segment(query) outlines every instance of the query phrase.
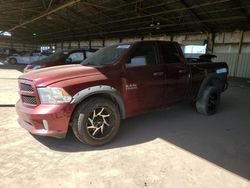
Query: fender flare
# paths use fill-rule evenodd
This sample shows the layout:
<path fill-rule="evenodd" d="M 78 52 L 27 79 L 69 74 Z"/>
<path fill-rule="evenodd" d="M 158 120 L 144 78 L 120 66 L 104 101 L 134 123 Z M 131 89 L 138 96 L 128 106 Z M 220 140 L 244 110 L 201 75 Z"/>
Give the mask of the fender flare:
<path fill-rule="evenodd" d="M 87 98 L 91 96 L 93 96 L 97 94 L 106 94 L 112 97 L 118 105 L 121 114 L 121 118 L 124 119 L 125 119 L 125 107 L 122 96 L 119 91 L 114 88 L 114 87 L 106 85 L 99 85 L 95 86 L 89 87 L 80 91 L 73 96 L 73 101 L 72 99 L 71 104 L 78 104 Z"/>
<path fill-rule="evenodd" d="M 216 73 L 209 73 L 209 75 L 208 73 L 202 82 L 200 86 L 200 88 L 197 95 L 196 100 L 197 100 L 201 97 L 202 93 L 207 86 L 216 80 L 221 81 L 219 82 L 223 82 L 223 80 L 221 76 L 222 75 L 220 75 Z M 222 91 L 223 91 L 223 88 L 218 88 Z"/>

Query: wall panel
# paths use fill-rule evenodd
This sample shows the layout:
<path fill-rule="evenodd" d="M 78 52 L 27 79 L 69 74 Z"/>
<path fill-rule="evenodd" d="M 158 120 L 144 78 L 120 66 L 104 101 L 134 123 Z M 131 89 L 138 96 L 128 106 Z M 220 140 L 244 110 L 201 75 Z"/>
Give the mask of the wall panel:
<path fill-rule="evenodd" d="M 239 61 L 237 73 L 237 77 L 250 78 L 250 53 L 242 53 L 239 58 Z"/>

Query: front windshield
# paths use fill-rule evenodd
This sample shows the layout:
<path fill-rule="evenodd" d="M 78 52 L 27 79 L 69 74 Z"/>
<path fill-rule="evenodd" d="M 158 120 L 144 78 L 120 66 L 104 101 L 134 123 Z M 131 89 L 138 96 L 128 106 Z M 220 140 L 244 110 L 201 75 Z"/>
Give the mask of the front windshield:
<path fill-rule="evenodd" d="M 83 63 L 80 64 L 85 65 L 102 65 L 115 64 L 120 57 L 126 52 L 131 45 L 129 44 L 119 44 L 121 45 L 116 45 L 107 47 L 99 50 L 92 55 L 92 56 L 81 62 Z"/>
<path fill-rule="evenodd" d="M 68 54 L 64 54 L 67 52 L 59 51 L 57 52 L 56 52 L 53 54 L 52 54 L 44 59 L 44 61 L 55 61 L 60 59 L 67 55 Z"/>

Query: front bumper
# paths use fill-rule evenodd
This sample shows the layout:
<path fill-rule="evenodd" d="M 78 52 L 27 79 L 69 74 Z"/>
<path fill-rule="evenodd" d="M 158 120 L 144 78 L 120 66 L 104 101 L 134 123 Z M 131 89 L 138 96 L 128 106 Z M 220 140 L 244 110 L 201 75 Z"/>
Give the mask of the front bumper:
<path fill-rule="evenodd" d="M 70 119 L 74 106 L 71 104 L 48 105 L 41 104 L 38 106 L 32 108 L 25 105 L 19 100 L 16 105 L 16 110 L 18 114 L 18 122 L 21 126 L 32 134 L 37 135 L 45 136 L 49 136 L 61 138 L 66 136 L 69 124 Z"/>

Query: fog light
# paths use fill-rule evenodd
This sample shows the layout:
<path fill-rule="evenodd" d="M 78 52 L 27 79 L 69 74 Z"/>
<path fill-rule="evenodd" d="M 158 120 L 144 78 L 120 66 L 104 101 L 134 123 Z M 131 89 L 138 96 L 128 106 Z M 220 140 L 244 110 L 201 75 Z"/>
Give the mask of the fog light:
<path fill-rule="evenodd" d="M 48 124 L 47 120 L 43 120 L 42 122 L 43 122 L 44 129 L 48 130 Z"/>

